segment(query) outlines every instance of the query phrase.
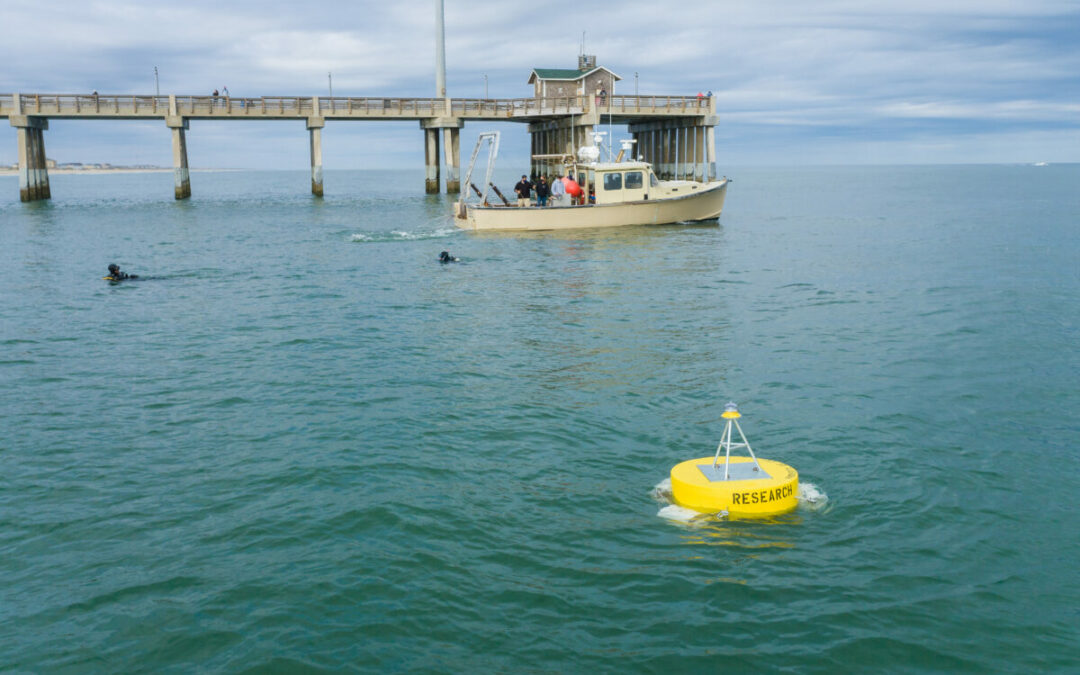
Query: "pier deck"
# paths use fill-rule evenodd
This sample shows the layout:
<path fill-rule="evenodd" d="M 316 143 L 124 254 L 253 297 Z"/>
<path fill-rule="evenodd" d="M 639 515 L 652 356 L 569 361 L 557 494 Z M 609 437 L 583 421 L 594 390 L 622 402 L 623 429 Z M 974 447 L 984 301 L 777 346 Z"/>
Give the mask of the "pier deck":
<path fill-rule="evenodd" d="M 25 202 L 51 198 L 43 134 L 51 120 L 163 120 L 172 133 L 176 199 L 191 197 L 186 140 L 190 120 L 303 120 L 310 134 L 312 194 L 323 196 L 321 138 L 326 121 L 417 121 L 425 134 L 426 192 L 440 191 L 440 130 L 445 150 L 447 193 L 460 191 L 459 131 L 466 121 L 511 122 L 529 124 L 533 155 L 565 154 L 591 142 L 591 131 L 598 125 L 609 122 L 628 126 L 637 144 L 635 153 L 654 164 L 660 177 L 705 180 L 715 176 L 715 151 L 716 99 L 710 96 L 624 95 L 545 97 L 501 99 L 373 97 L 270 96 L 243 98 L 224 96 L 130 95 L 0 93 L 0 118 L 7 118 L 18 134 L 20 198 Z M 534 162 L 532 168 L 536 174 L 559 170 L 555 165 Z"/>
<path fill-rule="evenodd" d="M 324 97 L 268 96 L 252 98 L 189 96 L 50 94 L 0 94 L 0 119 L 16 115 L 30 115 L 55 119 L 131 119 L 164 118 L 173 114 L 197 120 L 218 119 L 304 119 L 314 116 L 339 120 L 422 120 L 452 117 L 464 120 L 532 122 L 570 115 L 611 114 L 614 122 L 627 123 L 642 119 L 695 116 L 715 114 L 711 98 L 686 96 L 611 96 L 598 103 L 593 96 L 501 99 L 366 97 Z M 170 99 L 175 99 L 175 110 L 170 110 Z"/>

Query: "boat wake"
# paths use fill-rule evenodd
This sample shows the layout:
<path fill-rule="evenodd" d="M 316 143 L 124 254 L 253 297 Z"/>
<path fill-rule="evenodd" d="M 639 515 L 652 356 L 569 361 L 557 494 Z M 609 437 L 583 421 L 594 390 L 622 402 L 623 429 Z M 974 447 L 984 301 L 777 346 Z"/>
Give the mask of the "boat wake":
<path fill-rule="evenodd" d="M 711 521 L 715 518 L 725 518 L 728 514 L 725 510 L 718 513 L 704 513 L 683 507 L 674 503 L 670 476 L 654 486 L 651 492 L 651 496 L 661 507 L 656 516 L 668 520 L 688 524 Z M 828 495 L 815 484 L 807 482 L 800 482 L 797 497 L 799 510 L 803 511 L 818 512 L 824 511 L 828 505 Z"/>
<path fill-rule="evenodd" d="M 350 236 L 350 241 L 360 243 L 379 243 L 401 241 L 413 241 L 446 238 L 461 230 L 451 226 L 432 230 L 408 231 L 395 230 L 387 232 L 365 232 L 355 233 Z"/>

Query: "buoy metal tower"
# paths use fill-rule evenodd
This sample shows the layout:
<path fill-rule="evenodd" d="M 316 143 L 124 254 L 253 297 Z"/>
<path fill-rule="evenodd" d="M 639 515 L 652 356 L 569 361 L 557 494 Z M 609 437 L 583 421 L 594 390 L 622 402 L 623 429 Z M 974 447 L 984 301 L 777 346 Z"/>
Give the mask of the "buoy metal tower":
<path fill-rule="evenodd" d="M 730 472 L 730 459 L 731 449 L 745 447 L 753 460 L 755 472 L 763 471 L 737 420 L 742 417 L 735 403 L 729 401 L 726 405 L 722 416 L 727 422 L 714 458 L 713 469 L 717 468 L 721 450 L 725 450 L 724 480 L 729 480 Z M 732 442 L 732 431 L 733 425 L 739 432 L 742 442 Z"/>

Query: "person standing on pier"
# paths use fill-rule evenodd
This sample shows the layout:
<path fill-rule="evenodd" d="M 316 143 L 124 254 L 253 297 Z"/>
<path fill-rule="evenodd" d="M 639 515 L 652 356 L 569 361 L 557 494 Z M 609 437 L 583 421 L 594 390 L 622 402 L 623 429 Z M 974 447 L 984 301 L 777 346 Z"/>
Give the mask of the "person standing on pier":
<path fill-rule="evenodd" d="M 518 200 L 517 205 L 520 207 L 526 207 L 530 206 L 530 193 L 533 187 L 526 175 L 522 175 L 521 180 L 515 185 L 514 189 L 518 196 Z"/>

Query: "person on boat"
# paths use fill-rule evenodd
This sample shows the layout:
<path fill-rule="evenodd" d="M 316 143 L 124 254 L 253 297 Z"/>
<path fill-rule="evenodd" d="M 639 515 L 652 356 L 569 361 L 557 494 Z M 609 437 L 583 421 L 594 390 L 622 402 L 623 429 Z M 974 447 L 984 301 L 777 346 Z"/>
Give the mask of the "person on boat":
<path fill-rule="evenodd" d="M 550 187 L 551 201 L 551 206 L 563 206 L 567 205 L 565 202 L 566 190 L 562 175 L 556 175 L 556 177 L 552 182 Z"/>
<path fill-rule="evenodd" d="M 459 262 L 459 258 L 451 256 L 447 251 L 442 251 L 439 256 L 440 263 L 444 264 L 454 262 Z"/>
<path fill-rule="evenodd" d="M 530 193 L 533 187 L 526 175 L 522 175 L 521 180 L 515 185 L 514 190 L 518 196 L 518 201 L 517 205 L 520 207 L 526 207 L 530 206 Z"/>
<path fill-rule="evenodd" d="M 541 176 L 535 185 L 535 189 L 538 208 L 547 206 L 550 189 L 545 176 Z"/>
<path fill-rule="evenodd" d="M 118 265 L 114 264 L 108 265 L 109 276 L 103 278 L 112 281 L 120 281 L 128 279 L 134 279 L 138 278 L 138 275 L 130 275 L 121 271 Z"/>

